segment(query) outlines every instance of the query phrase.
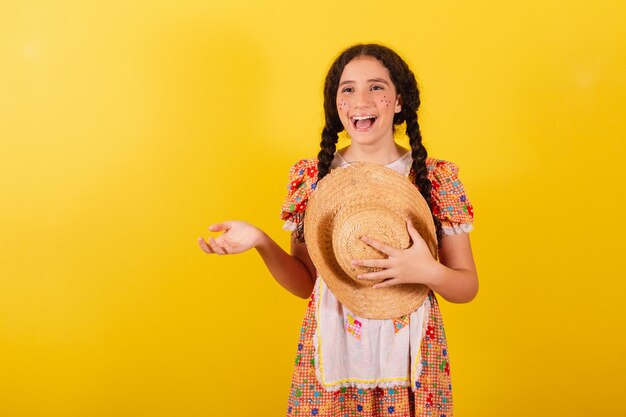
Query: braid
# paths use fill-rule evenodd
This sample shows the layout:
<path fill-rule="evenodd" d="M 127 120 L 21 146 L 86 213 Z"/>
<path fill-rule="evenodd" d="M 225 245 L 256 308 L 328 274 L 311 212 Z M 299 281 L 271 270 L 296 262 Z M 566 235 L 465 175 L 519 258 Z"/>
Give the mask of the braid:
<path fill-rule="evenodd" d="M 338 140 L 338 132 L 325 126 L 322 132 L 322 139 L 320 145 L 320 150 L 318 154 L 318 181 L 328 174 L 330 170 L 330 166 L 334 158 L 334 154 L 336 150 L 336 144 Z M 306 212 L 296 228 L 295 232 L 296 241 L 303 243 L 304 241 L 304 219 Z"/>
<path fill-rule="evenodd" d="M 423 145 L 416 112 L 408 115 L 406 122 L 406 132 L 409 137 L 409 142 L 411 146 L 412 168 L 415 173 L 415 182 L 420 192 L 428 204 L 429 209 L 431 206 L 431 196 L 432 184 L 428 177 L 428 172 L 426 164 L 426 160 L 428 155 L 427 150 Z M 439 219 L 433 215 L 433 219 L 436 231 L 437 243 L 438 247 L 440 247 L 443 234 L 441 223 Z"/>
<path fill-rule="evenodd" d="M 334 158 L 334 154 L 336 150 L 336 146 L 338 139 L 338 132 L 337 132 L 325 126 L 322 132 L 322 139 L 320 143 L 320 150 L 317 157 L 318 159 L 318 181 L 328 174 L 330 170 L 330 166 Z"/>

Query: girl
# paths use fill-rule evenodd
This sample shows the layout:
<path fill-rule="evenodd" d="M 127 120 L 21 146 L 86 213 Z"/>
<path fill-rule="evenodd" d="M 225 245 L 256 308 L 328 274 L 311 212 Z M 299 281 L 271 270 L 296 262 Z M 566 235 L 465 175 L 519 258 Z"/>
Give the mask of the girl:
<path fill-rule="evenodd" d="M 448 352 L 445 335 L 435 292 L 450 302 L 467 303 L 477 295 L 478 283 L 468 232 L 472 230 L 473 210 L 458 177 L 458 167 L 451 162 L 429 158 L 422 142 L 417 116 L 420 99 L 414 74 L 395 52 L 380 44 L 353 45 L 339 55 L 328 72 L 324 88 L 325 125 L 322 131 L 321 149 L 316 159 L 301 160 L 290 168 L 289 190 L 281 215 L 287 229 L 292 231 L 291 250 L 288 254 L 259 228 L 241 221 L 229 221 L 210 226 L 209 230 L 224 233 L 207 241 L 199 237 L 199 245 L 206 253 L 222 255 L 240 253 L 255 247 L 276 280 L 293 294 L 310 300 L 302 326 L 290 392 L 287 416 L 452 416 L 452 402 Z M 383 268 L 363 275 L 362 279 L 384 279 L 374 287 L 383 287 L 405 283 L 420 283 L 429 286 L 428 308 L 421 338 L 415 342 L 420 348 L 420 370 L 413 386 L 387 384 L 347 379 L 339 389 L 323 386 L 316 372 L 316 348 L 314 340 L 320 316 L 316 314 L 316 300 L 320 289 L 315 268 L 308 254 L 304 239 L 303 222 L 308 198 L 315 189 L 316 183 L 331 171 L 355 161 L 373 162 L 384 165 L 409 177 L 430 206 L 437 233 L 439 263 L 433 258 L 426 244 L 410 223 L 406 226 L 413 242 L 409 249 L 399 250 L 364 236 L 362 241 L 389 256 L 382 260 L 353 260 L 354 265 Z M 406 124 L 406 133 L 410 140 L 410 151 L 394 142 L 394 125 Z M 345 129 L 351 139 L 350 145 L 337 151 L 338 133 Z M 394 329 L 403 327 L 412 316 L 393 319 Z M 335 332 L 354 333 L 354 319 Z M 391 320 L 381 320 L 375 325 L 384 326 Z M 379 340 L 381 346 L 391 341 Z"/>

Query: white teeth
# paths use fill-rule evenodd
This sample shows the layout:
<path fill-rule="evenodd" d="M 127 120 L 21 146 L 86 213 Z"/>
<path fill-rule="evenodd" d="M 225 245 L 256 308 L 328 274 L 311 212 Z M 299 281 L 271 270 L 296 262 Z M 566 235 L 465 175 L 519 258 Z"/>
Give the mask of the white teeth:
<path fill-rule="evenodd" d="M 373 119 L 377 118 L 374 116 L 355 116 L 351 118 L 354 120 L 360 120 Z"/>

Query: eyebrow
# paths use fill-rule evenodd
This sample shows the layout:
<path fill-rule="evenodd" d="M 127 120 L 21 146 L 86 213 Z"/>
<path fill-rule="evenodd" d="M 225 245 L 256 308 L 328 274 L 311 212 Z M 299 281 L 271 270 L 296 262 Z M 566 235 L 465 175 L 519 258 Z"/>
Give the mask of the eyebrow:
<path fill-rule="evenodd" d="M 372 79 L 368 79 L 367 82 L 377 82 L 382 83 L 386 85 L 389 85 L 389 83 L 387 80 L 380 78 L 376 78 Z M 341 86 L 345 84 L 353 83 L 356 81 L 350 80 L 345 80 L 338 85 Z"/>

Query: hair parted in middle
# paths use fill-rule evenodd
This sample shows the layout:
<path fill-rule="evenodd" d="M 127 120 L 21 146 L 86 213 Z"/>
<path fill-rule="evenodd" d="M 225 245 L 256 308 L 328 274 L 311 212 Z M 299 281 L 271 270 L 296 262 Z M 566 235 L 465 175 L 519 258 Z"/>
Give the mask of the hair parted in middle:
<path fill-rule="evenodd" d="M 420 103 L 419 91 L 414 74 L 403 59 L 396 52 L 389 48 L 378 44 L 357 44 L 346 49 L 337 57 L 331 66 L 325 80 L 324 89 L 324 102 L 325 124 L 322 130 L 320 148 L 318 155 L 318 181 L 328 174 L 333 160 L 339 133 L 344 130 L 338 113 L 336 101 L 339 81 L 345 66 L 355 58 L 363 56 L 372 57 L 379 61 L 387 69 L 401 101 L 401 111 L 394 115 L 393 125 L 406 124 L 406 132 L 411 147 L 412 169 L 415 174 L 415 185 L 431 208 L 431 193 L 432 185 L 428 177 L 426 161 L 428 155 L 426 149 L 423 145 L 417 114 Z M 433 220 L 435 224 L 438 246 L 440 246 L 443 235 L 441 223 L 437 217 L 433 215 Z M 303 230 L 299 229 L 296 236 L 302 241 Z"/>

